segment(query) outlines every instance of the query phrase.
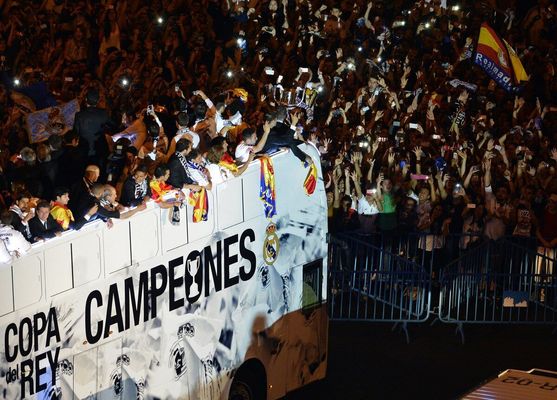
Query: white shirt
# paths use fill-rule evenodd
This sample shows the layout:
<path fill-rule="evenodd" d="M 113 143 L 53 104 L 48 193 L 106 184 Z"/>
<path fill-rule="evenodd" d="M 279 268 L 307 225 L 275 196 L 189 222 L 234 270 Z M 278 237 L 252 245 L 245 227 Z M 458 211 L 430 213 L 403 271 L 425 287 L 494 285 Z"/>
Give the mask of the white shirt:
<path fill-rule="evenodd" d="M 218 135 L 223 128 L 224 128 L 225 124 L 224 120 L 221 113 L 217 111 L 215 114 L 216 131 Z"/>
<path fill-rule="evenodd" d="M 215 185 L 221 183 L 234 177 L 234 176 L 230 170 L 217 164 L 210 164 L 206 167 L 209 172 L 211 179 L 212 184 Z"/>
<path fill-rule="evenodd" d="M 192 131 L 187 128 L 180 128 L 177 132 L 173 139 L 176 142 L 183 138 L 185 138 L 192 141 L 192 146 L 195 150 L 198 146 L 200 141 L 200 137 L 197 133 Z"/>
<path fill-rule="evenodd" d="M 358 205 L 357 210 L 358 214 L 363 215 L 372 215 L 380 213 L 378 209 L 373 202 L 371 205 L 367 200 L 363 194 L 358 200 Z"/>
<path fill-rule="evenodd" d="M 186 171 L 188 175 L 196 184 L 200 186 L 205 187 L 209 185 L 209 182 L 207 178 L 204 173 L 203 173 L 197 169 L 193 168 L 188 165 L 186 169 Z"/>
<path fill-rule="evenodd" d="M 254 146 L 252 145 L 247 145 L 243 140 L 236 148 L 235 153 L 235 157 L 239 162 L 244 163 L 248 161 L 249 155 Z"/>
<path fill-rule="evenodd" d="M 0 228 L 0 264 L 10 264 L 12 260 L 12 256 L 16 251 L 21 256 L 27 253 L 31 249 L 31 245 L 24 237 L 21 233 L 10 226 L 2 225 Z"/>

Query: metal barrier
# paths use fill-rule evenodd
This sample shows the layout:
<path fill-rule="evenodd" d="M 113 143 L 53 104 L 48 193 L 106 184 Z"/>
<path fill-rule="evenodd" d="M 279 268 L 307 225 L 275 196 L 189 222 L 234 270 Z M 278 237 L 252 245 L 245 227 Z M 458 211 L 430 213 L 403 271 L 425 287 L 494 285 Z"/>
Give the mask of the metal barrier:
<path fill-rule="evenodd" d="M 557 258 L 555 249 L 538 248 L 534 239 L 505 238 L 498 241 L 491 241 L 479 238 L 465 250 L 459 248 L 456 259 L 454 253 L 426 249 L 424 244 L 427 239 L 425 235 L 373 236 L 338 234 L 329 236 L 330 283 L 329 310 L 331 320 L 350 321 L 389 322 L 401 325 L 408 341 L 408 323 L 426 322 L 433 314 L 443 323 L 455 324 L 464 343 L 463 323 L 528 324 L 557 324 Z M 441 259 L 433 259 L 436 255 L 451 261 L 439 266 Z M 455 236 L 453 244 L 462 242 L 464 236 Z M 436 274 L 440 266 L 441 275 Z"/>
<path fill-rule="evenodd" d="M 439 312 L 438 317 L 442 322 L 457 324 L 457 329 L 464 343 L 463 323 L 530 324 L 557 324 L 557 279 L 556 274 L 557 260 L 553 249 L 537 249 L 534 243 L 513 242 L 507 238 L 496 242 L 490 241 L 482 244 L 458 259 L 448 264 L 442 274 L 440 281 Z"/>
<path fill-rule="evenodd" d="M 331 294 L 329 298 L 329 311 L 331 320 L 358 321 L 376 321 L 400 323 L 408 341 L 409 337 L 407 326 L 408 322 L 425 322 L 429 317 L 431 294 L 430 286 L 431 282 L 429 271 L 415 262 L 353 237 L 338 235 L 330 237 L 330 259 L 332 263 L 329 269 Z"/>

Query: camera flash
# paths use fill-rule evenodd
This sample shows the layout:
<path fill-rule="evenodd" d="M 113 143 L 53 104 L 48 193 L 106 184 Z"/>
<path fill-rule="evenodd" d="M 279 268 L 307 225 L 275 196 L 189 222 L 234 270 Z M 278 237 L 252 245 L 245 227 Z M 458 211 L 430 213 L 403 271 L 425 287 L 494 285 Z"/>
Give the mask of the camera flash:
<path fill-rule="evenodd" d="M 362 52 L 363 50 L 362 46 L 359 46 L 358 49 L 359 52 Z"/>
<path fill-rule="evenodd" d="M 405 26 L 405 21 L 401 21 L 401 25 L 404 26 Z"/>
<path fill-rule="evenodd" d="M 162 24 L 164 21 L 162 17 L 158 17 L 157 20 L 158 24 Z"/>
<path fill-rule="evenodd" d="M 128 80 L 124 78 L 121 82 L 123 86 L 127 86 L 129 82 Z"/>
<path fill-rule="evenodd" d="M 452 6 L 452 10 L 455 11 L 459 11 L 459 7 L 460 9 L 459 5 L 454 5 L 456 6 Z"/>
<path fill-rule="evenodd" d="M 14 84 L 15 86 L 19 86 L 20 84 L 20 80 L 17 78 L 14 79 Z"/>
<path fill-rule="evenodd" d="M 425 28 L 428 29 L 429 29 L 431 25 L 430 24 L 428 21 L 425 25 Z"/>
<path fill-rule="evenodd" d="M 381 57 L 377 57 L 377 62 L 381 62 L 382 60 L 382 58 Z"/>
<path fill-rule="evenodd" d="M 231 78 L 233 76 L 233 72 L 229 70 L 226 74 L 228 78 Z"/>
<path fill-rule="evenodd" d="M 323 87 L 322 86 L 318 86 L 317 88 L 317 92 L 320 93 L 324 92 L 323 91 Z"/>

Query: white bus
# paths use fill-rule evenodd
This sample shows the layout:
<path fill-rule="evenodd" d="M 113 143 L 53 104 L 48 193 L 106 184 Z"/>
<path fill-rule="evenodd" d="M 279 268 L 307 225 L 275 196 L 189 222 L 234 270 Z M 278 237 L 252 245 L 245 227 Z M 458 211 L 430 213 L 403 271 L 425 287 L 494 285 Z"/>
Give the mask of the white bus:
<path fill-rule="evenodd" d="M 277 215 L 267 220 L 260 197 L 260 163 L 256 159 L 242 176 L 218 185 L 208 192 L 209 212 L 207 222 L 192 223 L 192 207 L 183 207 L 180 225 L 171 224 L 166 211 L 153 204 L 144 211 L 127 220 L 116 221 L 112 229 L 96 223 L 33 246 L 32 251 L 0 271 L 0 399 L 276 399 L 301 386 L 324 377 L 326 370 L 328 318 L 326 314 L 327 234 L 326 199 L 320 168 L 315 193 L 307 195 L 303 186 L 308 170 L 289 151 L 272 155 L 275 176 Z M 308 145 L 304 150 L 319 164 L 319 154 Z"/>

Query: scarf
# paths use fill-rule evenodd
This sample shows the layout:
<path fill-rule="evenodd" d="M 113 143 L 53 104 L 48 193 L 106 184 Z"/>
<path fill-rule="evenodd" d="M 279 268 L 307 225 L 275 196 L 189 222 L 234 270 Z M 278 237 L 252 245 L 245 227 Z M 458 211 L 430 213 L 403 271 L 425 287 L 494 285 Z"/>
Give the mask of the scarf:
<path fill-rule="evenodd" d="M 207 181 L 208 179 L 208 174 L 204 164 L 199 164 L 192 160 L 186 160 L 186 166 L 187 164 L 186 172 L 194 182 L 196 181 L 195 177 L 193 177 L 189 174 L 188 169 L 190 168 L 198 171 L 204 176 Z"/>
<path fill-rule="evenodd" d="M 143 199 L 147 194 L 147 181 L 145 178 L 141 183 L 138 183 L 134 181 L 135 183 L 134 196 L 135 199 Z"/>

